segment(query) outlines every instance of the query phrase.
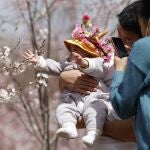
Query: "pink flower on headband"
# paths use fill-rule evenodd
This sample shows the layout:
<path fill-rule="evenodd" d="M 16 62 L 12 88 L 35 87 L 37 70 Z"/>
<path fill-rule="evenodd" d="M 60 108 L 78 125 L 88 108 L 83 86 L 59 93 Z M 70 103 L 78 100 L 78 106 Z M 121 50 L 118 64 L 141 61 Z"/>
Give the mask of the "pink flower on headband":
<path fill-rule="evenodd" d="M 85 36 L 84 31 L 81 25 L 76 25 L 76 26 L 72 33 L 72 37 L 75 39 L 81 40 L 85 38 Z"/>
<path fill-rule="evenodd" d="M 108 40 L 101 40 L 99 41 L 99 45 L 103 50 L 106 55 L 103 56 L 104 62 L 105 63 L 106 62 L 110 62 L 112 60 L 114 52 L 114 49 L 110 41 L 111 40 L 106 39 Z"/>
<path fill-rule="evenodd" d="M 72 33 L 72 38 L 75 39 L 79 40 L 86 44 L 90 44 L 91 43 L 87 40 L 86 36 L 87 38 L 86 32 L 82 27 L 81 25 L 76 25 L 76 26 Z M 87 34 L 89 34 L 88 31 Z"/>
<path fill-rule="evenodd" d="M 95 34 L 100 32 L 100 30 L 97 26 L 93 26 L 92 28 L 92 32 L 91 30 L 89 37 L 91 37 L 95 35 Z"/>
<path fill-rule="evenodd" d="M 82 21 L 82 22 L 85 28 L 88 28 L 92 26 L 91 22 L 90 21 L 90 16 L 86 14 L 84 16 L 83 14 Z"/>
<path fill-rule="evenodd" d="M 90 20 L 90 16 L 86 14 L 82 17 L 82 21 L 89 21 Z"/>

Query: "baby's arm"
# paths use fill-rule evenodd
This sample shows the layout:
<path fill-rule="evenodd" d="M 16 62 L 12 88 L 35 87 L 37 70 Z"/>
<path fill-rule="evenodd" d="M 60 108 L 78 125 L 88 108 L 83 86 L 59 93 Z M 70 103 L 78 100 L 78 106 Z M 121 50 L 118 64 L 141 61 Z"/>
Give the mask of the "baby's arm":
<path fill-rule="evenodd" d="M 43 71 L 47 71 L 49 74 L 54 75 L 59 75 L 62 71 L 62 67 L 61 63 L 58 62 L 52 59 L 44 59 L 44 57 L 42 56 L 35 55 L 34 53 L 29 50 L 28 51 L 24 53 L 23 57 L 30 62 L 34 64 L 36 69 L 39 69 Z"/>
<path fill-rule="evenodd" d="M 113 62 L 104 62 L 103 58 L 99 57 L 95 58 L 85 58 L 85 59 L 88 63 L 88 68 L 82 68 L 82 70 L 84 73 L 88 73 L 87 74 L 96 78 L 103 78 L 104 76 L 104 79 L 107 75 L 112 73 L 114 69 L 114 67 Z"/>
<path fill-rule="evenodd" d="M 80 55 L 76 53 L 73 52 L 72 55 L 72 57 L 75 63 L 77 63 L 79 66 L 81 71 L 88 74 L 88 75 L 92 76 L 96 78 L 99 78 L 105 75 L 109 72 L 111 71 L 112 73 L 113 67 L 113 61 L 112 63 L 113 59 L 111 62 L 105 63 L 103 59 L 99 57 L 95 58 L 84 58 Z"/>

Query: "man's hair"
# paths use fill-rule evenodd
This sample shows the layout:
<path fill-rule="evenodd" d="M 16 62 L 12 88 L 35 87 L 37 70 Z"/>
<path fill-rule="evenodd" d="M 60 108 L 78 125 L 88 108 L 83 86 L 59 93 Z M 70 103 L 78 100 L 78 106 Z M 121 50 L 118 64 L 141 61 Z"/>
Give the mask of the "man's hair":
<path fill-rule="evenodd" d="M 142 37 L 142 35 L 140 27 L 138 20 L 138 14 L 141 12 L 142 8 L 142 2 L 140 1 L 136 1 L 134 2 L 123 9 L 124 10 L 117 15 L 118 19 L 118 20 L 120 24 L 125 30 L 130 31 L 137 34 Z"/>
<path fill-rule="evenodd" d="M 148 20 L 150 17 L 150 0 L 143 0 L 141 1 L 143 5 L 142 4 L 142 9 L 139 14 L 141 17 L 144 17 Z"/>

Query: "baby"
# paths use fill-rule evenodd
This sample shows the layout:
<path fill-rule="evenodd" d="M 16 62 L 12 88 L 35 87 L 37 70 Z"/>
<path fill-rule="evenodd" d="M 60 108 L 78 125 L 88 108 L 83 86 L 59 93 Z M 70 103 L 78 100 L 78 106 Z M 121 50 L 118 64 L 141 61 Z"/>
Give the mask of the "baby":
<path fill-rule="evenodd" d="M 34 54 L 30 51 L 25 52 L 24 58 L 31 62 L 35 64 L 36 68 L 41 68 L 53 75 L 59 75 L 61 72 L 73 69 L 79 69 L 88 74 L 95 77 L 99 82 L 99 87 L 96 92 L 91 92 L 88 96 L 80 93 L 74 92 L 67 89 L 63 92 L 61 99 L 56 111 L 56 116 L 58 121 L 61 127 L 56 131 L 56 135 L 61 137 L 68 138 L 77 138 L 78 136 L 76 125 L 78 116 L 82 116 L 86 125 L 87 133 L 82 139 L 83 143 L 88 146 L 92 146 L 97 136 L 102 134 L 103 128 L 104 123 L 108 116 L 110 116 L 110 118 L 114 118 L 115 114 L 113 110 L 109 101 L 109 87 L 111 83 L 113 75 L 114 70 L 113 63 L 113 51 L 111 46 L 109 42 L 102 42 L 101 39 L 108 32 L 102 32 L 98 29 L 93 29 L 92 34 L 88 32 L 81 26 L 76 26 L 72 34 L 73 39 L 64 41 L 64 42 L 70 53 L 68 57 L 65 61 L 61 62 L 57 62 L 52 59 L 44 59 L 43 56 L 38 56 Z M 113 116 L 108 115 L 110 114 Z"/>

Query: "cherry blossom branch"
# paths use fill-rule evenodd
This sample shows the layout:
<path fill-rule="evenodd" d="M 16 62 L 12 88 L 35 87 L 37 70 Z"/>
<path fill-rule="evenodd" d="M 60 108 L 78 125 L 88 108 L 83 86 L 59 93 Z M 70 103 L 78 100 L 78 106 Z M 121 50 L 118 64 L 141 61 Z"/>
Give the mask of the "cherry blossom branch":
<path fill-rule="evenodd" d="M 42 143 L 41 137 L 37 136 L 39 135 L 37 134 L 33 124 L 34 124 L 32 117 L 33 119 L 37 121 L 38 120 L 36 119 L 35 119 L 35 115 L 34 115 L 32 110 L 31 112 L 31 107 L 29 103 L 26 103 L 28 102 L 24 100 L 22 95 L 23 94 L 20 83 L 15 79 L 13 75 L 11 75 L 11 78 L 18 87 L 19 87 L 20 91 L 22 94 L 20 94 L 19 97 L 21 103 L 25 111 L 30 125 L 32 129 L 34 135 L 39 142 Z M 38 124 L 36 124 L 39 130 L 39 127 L 38 122 L 35 122 Z M 41 129 L 39 132 L 41 133 Z"/>

